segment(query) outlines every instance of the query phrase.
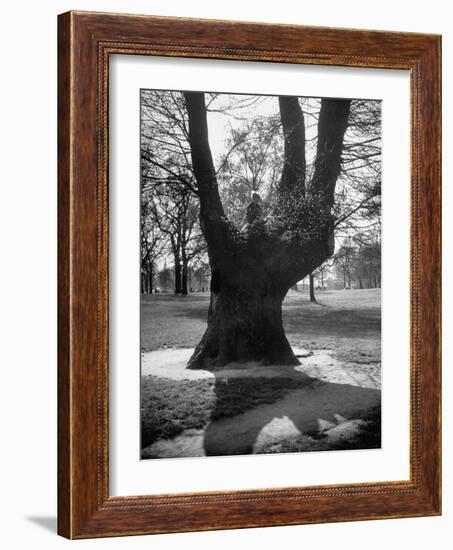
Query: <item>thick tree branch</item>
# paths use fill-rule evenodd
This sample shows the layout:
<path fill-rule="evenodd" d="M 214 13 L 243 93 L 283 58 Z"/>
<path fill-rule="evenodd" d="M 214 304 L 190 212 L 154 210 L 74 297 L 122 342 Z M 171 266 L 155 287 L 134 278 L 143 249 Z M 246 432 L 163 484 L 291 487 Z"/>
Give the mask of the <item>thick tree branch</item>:
<path fill-rule="evenodd" d="M 196 92 L 184 92 L 189 121 L 189 141 L 191 149 L 192 164 L 198 187 L 202 212 L 202 217 L 204 221 L 223 218 L 225 216 L 219 193 L 217 179 L 209 143 L 208 136 L 207 113 L 205 105 L 204 93 Z"/>
<path fill-rule="evenodd" d="M 146 151 L 142 151 L 142 160 L 146 161 L 160 169 L 166 172 L 175 178 L 175 179 L 188 188 L 196 195 L 198 195 L 198 190 L 192 186 L 188 179 L 183 177 L 179 174 L 169 168 L 169 167 L 162 164 L 155 160 L 155 158 Z M 146 179 L 148 176 L 145 175 L 144 178 Z"/>
<path fill-rule="evenodd" d="M 334 203 L 334 195 L 336 182 L 340 172 L 344 135 L 347 128 L 351 101 L 343 99 L 322 99 L 318 125 L 318 134 L 317 151 L 314 166 L 314 171 L 310 187 L 312 196 L 318 198 L 324 207 L 330 210 Z"/>
<path fill-rule="evenodd" d="M 284 162 L 279 191 L 280 197 L 290 197 L 294 192 L 305 196 L 305 176 L 306 170 L 305 147 L 305 127 L 304 116 L 297 97 L 285 96 L 279 96 L 279 103 L 281 119 L 283 128 L 284 140 Z"/>
<path fill-rule="evenodd" d="M 352 216 L 352 215 L 358 211 L 367 203 L 378 195 L 379 194 L 375 193 L 367 197 L 361 201 L 358 205 L 348 212 L 336 220 L 334 226 L 335 228 Z"/>
<path fill-rule="evenodd" d="M 184 96 L 189 120 L 189 141 L 191 152 L 193 170 L 197 183 L 198 193 L 200 201 L 200 224 L 208 246 L 211 262 L 214 266 L 224 262 L 225 252 L 234 246 L 233 227 L 227 220 L 220 197 L 217 179 L 208 138 L 207 110 L 206 110 L 204 93 L 196 92 L 184 92 Z"/>

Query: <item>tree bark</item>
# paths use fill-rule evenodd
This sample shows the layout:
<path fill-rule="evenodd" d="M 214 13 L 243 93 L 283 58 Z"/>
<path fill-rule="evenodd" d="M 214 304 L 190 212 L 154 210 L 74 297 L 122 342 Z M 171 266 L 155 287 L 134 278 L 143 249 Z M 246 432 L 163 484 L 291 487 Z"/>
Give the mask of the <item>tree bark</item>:
<path fill-rule="evenodd" d="M 179 247 L 179 243 L 171 236 L 171 246 L 173 254 L 174 262 L 174 294 L 181 294 L 182 290 L 182 284 L 181 261 Z"/>
<path fill-rule="evenodd" d="M 148 293 L 151 294 L 153 293 L 153 278 L 154 280 L 153 273 L 153 266 L 151 262 L 149 269 L 149 275 L 148 280 L 149 282 Z"/>
<path fill-rule="evenodd" d="M 312 273 L 310 273 L 309 276 L 309 293 L 310 301 L 312 302 L 316 302 L 316 300 L 314 288 L 314 277 Z"/>
<path fill-rule="evenodd" d="M 187 259 L 183 257 L 182 263 L 181 284 L 181 292 L 184 296 L 188 294 L 188 264 Z"/>
<path fill-rule="evenodd" d="M 181 265 L 178 253 L 174 253 L 174 278 L 175 276 L 174 285 L 174 293 L 177 294 L 181 294 L 182 290 L 181 281 Z"/>
<path fill-rule="evenodd" d="M 286 292 L 285 287 L 279 287 L 265 277 L 258 278 L 250 276 L 250 271 L 246 270 L 232 270 L 227 277 L 214 273 L 211 282 L 211 297 L 209 309 L 207 330 L 194 352 L 187 367 L 195 369 L 212 366 L 222 366 L 232 362 L 258 361 L 264 364 L 295 365 L 299 363 L 285 335 L 282 320 L 282 303 Z"/>
<path fill-rule="evenodd" d="M 181 266 L 179 262 L 180 261 L 176 262 L 175 263 L 174 273 L 175 277 L 174 293 L 177 294 L 181 294 L 182 291 L 181 286 Z"/>
<path fill-rule="evenodd" d="M 279 97 L 279 105 L 284 135 L 284 162 L 282 175 L 279 190 L 279 199 L 285 204 L 292 199 L 295 192 L 302 196 L 305 194 L 305 180 L 306 170 L 305 147 L 305 126 L 304 117 L 297 97 Z"/>

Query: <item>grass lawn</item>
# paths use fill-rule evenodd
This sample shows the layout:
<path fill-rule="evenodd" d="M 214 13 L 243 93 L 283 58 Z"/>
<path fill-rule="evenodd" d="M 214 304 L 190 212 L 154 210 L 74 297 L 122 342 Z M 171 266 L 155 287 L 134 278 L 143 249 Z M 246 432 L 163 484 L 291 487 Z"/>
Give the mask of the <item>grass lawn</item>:
<path fill-rule="evenodd" d="M 367 363 L 380 360 L 380 336 L 381 330 L 380 289 L 353 290 L 326 291 L 318 292 L 316 304 L 310 302 L 306 292 L 289 291 L 283 305 L 283 317 L 286 334 L 291 344 L 308 349 L 333 349 L 340 359 Z M 143 351 L 151 351 L 165 347 L 176 348 L 195 347 L 205 330 L 209 298 L 209 294 L 194 294 L 187 296 L 175 296 L 171 294 L 155 294 L 142 297 L 141 310 L 141 345 Z"/>
<path fill-rule="evenodd" d="M 285 378 L 233 378 L 224 383 L 212 379 L 196 380 L 173 380 L 152 376 L 143 377 L 141 388 L 141 416 L 142 420 L 141 437 L 142 449 L 160 439 L 173 437 L 187 429 L 201 429 L 211 421 L 235 416 L 260 405 L 273 403 L 292 390 L 305 387 L 310 381 Z"/>

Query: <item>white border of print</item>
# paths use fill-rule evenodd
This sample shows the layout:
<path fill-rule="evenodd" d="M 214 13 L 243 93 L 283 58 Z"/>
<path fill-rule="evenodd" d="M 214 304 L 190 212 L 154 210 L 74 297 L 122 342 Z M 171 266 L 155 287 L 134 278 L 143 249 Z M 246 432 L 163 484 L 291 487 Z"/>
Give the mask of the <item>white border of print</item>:
<path fill-rule="evenodd" d="M 110 495 L 117 496 L 265 488 L 405 480 L 409 479 L 409 410 L 410 406 L 409 345 L 410 114 L 409 75 L 408 71 L 226 61 L 115 55 L 110 58 L 110 367 Z M 176 459 L 140 460 L 140 406 L 139 397 L 140 373 L 139 207 L 139 88 L 211 90 L 235 93 L 376 98 L 383 100 L 383 163 L 382 348 L 382 449 L 354 451 Z"/>

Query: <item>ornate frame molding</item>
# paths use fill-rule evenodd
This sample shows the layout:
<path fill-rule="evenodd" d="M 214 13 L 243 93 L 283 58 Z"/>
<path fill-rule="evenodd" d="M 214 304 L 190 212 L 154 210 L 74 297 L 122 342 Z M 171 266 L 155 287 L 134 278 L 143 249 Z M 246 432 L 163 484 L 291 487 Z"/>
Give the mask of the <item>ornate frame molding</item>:
<path fill-rule="evenodd" d="M 440 514 L 440 394 L 440 165 L 440 36 L 338 29 L 79 12 L 70 12 L 59 16 L 59 352 L 59 533 L 69 538 L 76 538 L 370 519 Z M 108 62 L 110 55 L 152 55 L 366 67 L 409 70 L 411 75 L 411 444 L 409 481 L 245 491 L 127 497 L 110 497 L 108 487 Z"/>

